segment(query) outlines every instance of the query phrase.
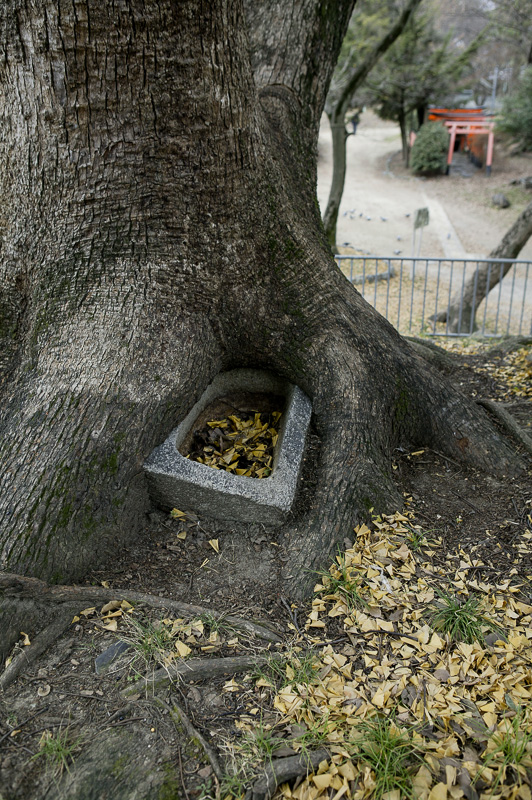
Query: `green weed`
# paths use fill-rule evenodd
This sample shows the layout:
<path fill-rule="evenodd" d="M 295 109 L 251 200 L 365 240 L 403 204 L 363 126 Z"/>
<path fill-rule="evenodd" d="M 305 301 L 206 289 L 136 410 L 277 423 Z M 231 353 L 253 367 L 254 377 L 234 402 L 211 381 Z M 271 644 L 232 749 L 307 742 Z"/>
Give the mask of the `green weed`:
<path fill-rule="evenodd" d="M 427 539 L 427 534 L 433 531 L 425 531 L 417 526 L 414 527 L 406 525 L 408 529 L 407 540 L 408 545 L 411 550 L 416 551 L 429 543 Z"/>
<path fill-rule="evenodd" d="M 223 617 L 218 617 L 208 612 L 204 612 L 198 617 L 211 632 L 226 633 L 233 633 L 237 630 Z"/>
<path fill-rule="evenodd" d="M 72 740 L 68 729 L 60 730 L 54 735 L 51 731 L 43 731 L 39 745 L 39 751 L 31 759 L 43 758 L 45 760 L 46 768 L 55 774 L 61 776 L 65 770 L 69 772 L 69 766 L 74 760 L 74 756 L 80 745 L 81 737 Z"/>
<path fill-rule="evenodd" d="M 352 738 L 352 744 L 354 748 L 353 758 L 369 766 L 375 775 L 375 786 L 372 797 L 376 800 L 385 796 L 387 792 L 399 790 L 401 798 L 413 798 L 413 777 L 420 765 L 424 763 L 423 752 L 413 739 L 413 730 L 405 731 L 398 728 L 395 723 L 393 717 L 379 715 L 357 725 Z"/>
<path fill-rule="evenodd" d="M 174 644 L 174 640 L 167 628 L 158 622 L 153 623 L 149 620 L 141 621 L 135 618 L 127 617 L 128 628 L 127 640 L 135 651 L 147 661 L 161 661 L 173 648 Z"/>
<path fill-rule="evenodd" d="M 243 774 L 239 772 L 226 775 L 220 785 L 220 796 L 222 800 L 226 800 L 229 798 L 236 800 L 243 797 L 246 793 L 246 780 Z"/>
<path fill-rule="evenodd" d="M 291 684 L 298 685 L 307 685 L 316 681 L 319 666 L 315 655 L 311 652 L 305 653 L 289 653 L 282 660 L 274 659 L 269 660 L 267 664 L 262 667 L 258 667 L 252 674 L 252 677 L 255 681 L 261 678 L 270 682 L 275 690 L 278 691 Z"/>
<path fill-rule="evenodd" d="M 484 755 L 484 763 L 474 779 L 474 783 L 483 777 L 487 769 L 496 770 L 495 779 L 492 784 L 491 795 L 495 793 L 498 787 L 505 779 L 509 768 L 511 768 L 513 773 L 511 777 L 512 785 L 521 785 L 522 777 L 526 776 L 525 767 L 532 767 L 532 731 L 528 714 L 520 707 L 515 706 L 510 698 L 510 704 L 516 715 L 511 719 L 504 720 L 504 727 L 491 734 Z"/>
<path fill-rule="evenodd" d="M 453 641 L 460 641 L 471 644 L 475 642 L 483 642 L 485 629 L 502 633 L 502 628 L 484 615 L 481 602 L 479 598 L 472 596 L 465 599 L 437 590 L 438 600 L 432 608 L 432 613 L 429 619 L 429 623 L 434 630 L 449 635 Z"/>
<path fill-rule="evenodd" d="M 286 744 L 294 747 L 294 749 L 299 749 L 301 753 L 306 754 L 313 750 L 317 749 L 327 741 L 330 733 L 329 720 L 328 714 L 325 714 L 320 720 L 316 721 L 311 725 L 300 723 L 301 731 L 294 733 L 293 737 L 286 740 Z"/>
<path fill-rule="evenodd" d="M 341 596 L 345 601 L 349 608 L 360 608 L 368 605 L 360 593 L 362 581 L 362 577 L 353 565 L 346 565 L 346 560 L 344 555 L 339 553 L 328 571 L 323 570 L 318 572 L 319 579 L 328 594 L 335 594 Z"/>
<path fill-rule="evenodd" d="M 285 741 L 278 736 L 271 726 L 265 725 L 262 720 L 259 720 L 252 731 L 246 732 L 239 743 L 239 751 L 243 762 L 256 766 L 258 761 L 264 761 L 271 762 L 277 750 L 285 745 Z"/>

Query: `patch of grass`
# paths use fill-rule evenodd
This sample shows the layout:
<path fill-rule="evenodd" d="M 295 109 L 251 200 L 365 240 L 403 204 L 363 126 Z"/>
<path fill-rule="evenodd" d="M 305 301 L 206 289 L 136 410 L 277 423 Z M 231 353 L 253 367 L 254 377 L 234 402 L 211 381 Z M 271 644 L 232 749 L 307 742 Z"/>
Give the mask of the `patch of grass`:
<path fill-rule="evenodd" d="M 427 534 L 433 531 L 424 531 L 418 527 L 413 527 L 409 525 L 405 525 L 408 529 L 407 540 L 407 544 L 412 551 L 416 551 L 429 543 L 427 539 Z"/>
<path fill-rule="evenodd" d="M 318 577 L 328 594 L 334 594 L 344 599 L 349 608 L 361 608 L 368 605 L 360 593 L 362 581 L 362 577 L 355 567 L 346 563 L 345 555 L 339 553 L 328 571 L 323 570 L 318 572 Z"/>
<path fill-rule="evenodd" d="M 137 658 L 141 658 L 146 664 L 154 662 L 164 664 L 168 657 L 175 649 L 175 640 L 169 631 L 162 623 L 145 620 L 141 621 L 129 616 L 124 619 L 127 627 L 122 638 L 130 644 Z"/>
<path fill-rule="evenodd" d="M 453 641 L 460 641 L 471 644 L 475 642 L 483 642 L 485 630 L 503 633 L 499 626 L 483 614 L 481 600 L 475 596 L 471 596 L 466 599 L 437 590 L 438 600 L 432 608 L 432 613 L 429 619 L 429 623 L 434 630 L 449 635 Z"/>
<path fill-rule="evenodd" d="M 375 785 L 372 796 L 376 800 L 385 796 L 387 792 L 399 790 L 401 798 L 413 798 L 413 776 L 424 761 L 423 752 L 413 739 L 413 730 L 405 731 L 398 728 L 392 716 L 378 715 L 357 725 L 352 736 L 352 744 L 354 748 L 353 758 L 369 766 L 375 777 Z"/>
<path fill-rule="evenodd" d="M 517 707 L 510 701 L 516 715 L 511 719 L 505 719 L 499 726 L 498 730 L 491 734 L 484 755 L 484 762 L 474 779 L 474 784 L 485 775 L 487 769 L 497 771 L 491 786 L 491 796 L 495 793 L 499 785 L 505 780 L 509 767 L 513 773 L 511 777 L 512 785 L 521 785 L 523 777 L 526 777 L 526 767 L 532 767 L 532 731 L 529 716 L 521 707 Z"/>
<path fill-rule="evenodd" d="M 218 617 L 208 612 L 206 612 L 199 615 L 198 617 L 211 632 L 233 633 L 237 630 L 223 617 Z"/>
<path fill-rule="evenodd" d="M 46 768 L 56 775 L 61 776 L 65 770 L 69 772 L 69 766 L 73 763 L 75 754 L 79 748 L 81 737 L 73 740 L 68 729 L 60 730 L 54 735 L 51 731 L 45 730 L 41 737 L 39 745 L 39 751 L 33 756 L 31 760 L 43 758 L 45 762 Z"/>
<path fill-rule="evenodd" d="M 241 798 L 246 794 L 247 783 L 243 774 L 240 771 L 233 774 L 226 774 L 220 786 L 220 796 L 222 800 L 229 800 Z"/>
<path fill-rule="evenodd" d="M 311 725 L 305 724 L 300 733 L 295 733 L 293 737 L 287 740 L 286 744 L 293 746 L 296 750 L 299 746 L 301 753 L 305 754 L 318 748 L 327 741 L 330 733 L 329 720 L 328 714 L 325 714 L 320 720 Z"/>
<path fill-rule="evenodd" d="M 256 669 L 252 676 L 254 680 L 264 679 L 268 681 L 272 684 L 272 688 L 278 691 L 291 684 L 300 685 L 307 685 L 314 682 L 317 677 L 318 665 L 316 656 L 311 652 L 305 653 L 290 653 L 282 660 L 272 659 L 265 665 Z"/>
<path fill-rule="evenodd" d="M 271 726 L 265 724 L 259 719 L 253 730 L 245 733 L 239 744 L 239 749 L 241 757 L 246 764 L 251 764 L 256 768 L 257 760 L 271 762 L 275 755 L 276 751 L 286 744 L 284 740 L 279 737 Z"/>

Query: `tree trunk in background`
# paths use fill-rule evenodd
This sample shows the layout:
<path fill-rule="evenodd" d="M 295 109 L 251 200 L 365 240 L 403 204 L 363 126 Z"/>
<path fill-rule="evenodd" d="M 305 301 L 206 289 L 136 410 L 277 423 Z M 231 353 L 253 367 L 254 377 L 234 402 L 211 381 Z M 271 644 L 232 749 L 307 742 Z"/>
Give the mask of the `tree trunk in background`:
<path fill-rule="evenodd" d="M 402 153 L 403 162 L 405 167 L 409 167 L 409 161 L 410 149 L 408 140 L 408 136 L 407 115 L 404 113 L 400 113 L 398 116 L 398 120 L 400 128 L 401 135 Z"/>
<path fill-rule="evenodd" d="M 312 505 L 279 532 L 294 593 L 308 592 L 312 573 L 369 509 L 401 504 L 401 494 L 391 480 L 390 457 L 396 445 L 430 444 L 454 458 L 506 475 L 519 470 L 519 462 L 479 409 L 441 379 L 363 299 L 336 268 L 321 224 L 315 196 L 317 131 L 333 66 L 352 7 L 352 0 L 303 0 L 294 6 L 280 0 L 250 3 L 253 26 L 248 39 L 242 5 L 237 1 L 116 0 L 112 5 L 91 0 L 6 0 L 0 9 L 0 97 L 3 132 L 0 149 L 2 339 L 0 433 L 0 541 L 4 568 L 60 582 L 77 578 L 140 532 L 149 504 L 142 467 L 145 457 L 171 432 L 219 370 L 247 366 L 268 369 L 298 383 L 311 398 L 321 445 L 317 487 Z"/>
<path fill-rule="evenodd" d="M 438 315 L 438 321 L 447 323 L 448 330 L 453 333 L 471 333 L 477 329 L 475 318 L 479 306 L 493 288 L 500 282 L 513 266 L 511 262 L 507 263 L 486 262 L 480 266 L 465 284 L 463 290 L 458 291 L 452 299 L 447 310 Z M 515 259 L 532 235 L 532 201 L 524 210 L 506 233 L 500 243 L 490 253 L 488 258 Z"/>
<path fill-rule="evenodd" d="M 337 234 L 337 220 L 345 183 L 346 163 L 346 149 L 347 133 L 342 114 L 341 121 L 336 121 L 336 115 L 328 115 L 332 136 L 332 149 L 333 171 L 330 190 L 327 205 L 323 217 L 323 223 L 328 242 L 333 253 L 338 253 L 336 238 Z"/>
<path fill-rule="evenodd" d="M 326 112 L 328 117 L 332 135 L 332 149 L 333 173 L 328 201 L 323 217 L 323 223 L 327 237 L 333 253 L 337 253 L 336 231 L 338 215 L 344 189 L 346 166 L 346 143 L 348 135 L 345 128 L 345 115 L 356 91 L 366 78 L 380 58 L 397 39 L 405 27 L 421 0 L 410 0 L 394 24 L 368 54 L 362 63 L 356 67 L 339 92 L 330 91 L 326 104 Z"/>

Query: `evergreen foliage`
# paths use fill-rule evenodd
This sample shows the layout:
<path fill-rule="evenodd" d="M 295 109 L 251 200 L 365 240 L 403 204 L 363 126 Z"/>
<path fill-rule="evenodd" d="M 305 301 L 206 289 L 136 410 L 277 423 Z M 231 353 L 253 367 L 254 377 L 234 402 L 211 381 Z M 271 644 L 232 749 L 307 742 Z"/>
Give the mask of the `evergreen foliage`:
<path fill-rule="evenodd" d="M 428 173 L 441 172 L 445 171 L 446 163 L 446 156 L 448 151 L 449 141 L 449 134 L 445 127 L 439 122 L 433 122 L 422 125 L 412 148 L 411 159 L 411 166 L 413 171 L 419 173 Z"/>
<path fill-rule="evenodd" d="M 366 82 L 366 102 L 374 107 L 381 118 L 397 121 L 401 129 L 404 161 L 408 165 L 408 135 L 412 127 L 412 115 L 416 110 L 420 123 L 430 103 L 445 104 L 456 92 L 468 71 L 472 60 L 484 40 L 483 33 L 461 52 L 453 43 L 450 35 L 443 37 L 436 31 L 433 14 L 418 12 L 411 18 L 402 35 L 387 52 Z"/>
<path fill-rule="evenodd" d="M 518 144 L 521 150 L 532 150 L 532 66 L 524 71 L 517 89 L 504 100 L 502 112 L 497 124 L 498 131 L 509 134 L 514 141 Z"/>

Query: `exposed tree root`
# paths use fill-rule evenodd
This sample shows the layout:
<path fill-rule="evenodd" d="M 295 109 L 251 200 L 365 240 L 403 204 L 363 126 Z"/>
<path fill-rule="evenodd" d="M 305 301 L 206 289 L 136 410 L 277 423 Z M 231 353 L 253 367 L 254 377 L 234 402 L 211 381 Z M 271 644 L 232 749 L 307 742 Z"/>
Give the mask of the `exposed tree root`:
<path fill-rule="evenodd" d="M 234 627 L 250 635 L 271 643 L 280 643 L 282 638 L 266 626 L 204 607 L 126 589 L 114 589 L 106 587 L 50 585 L 38 579 L 9 573 L 0 573 L 0 591 L 4 596 L 12 599 L 31 600 L 39 606 L 69 604 L 68 614 L 63 614 L 60 608 L 59 611 L 65 619 L 72 617 L 70 606 L 74 603 L 104 603 L 114 599 L 125 599 L 134 604 L 144 604 L 154 608 L 171 610 L 187 616 L 197 616 L 208 613 L 217 619 L 223 618 Z M 54 614 L 59 613 L 54 608 Z"/>
<path fill-rule="evenodd" d="M 152 675 L 141 679 L 120 692 L 124 698 L 131 695 L 145 693 L 148 689 L 152 691 L 163 687 L 180 678 L 190 681 L 204 680 L 227 674 L 230 675 L 245 671 L 254 667 L 263 665 L 272 660 L 280 660 L 283 656 L 279 654 L 271 654 L 267 656 L 242 656 L 212 659 L 203 658 L 195 658 L 173 665 L 155 670 Z"/>
<path fill-rule="evenodd" d="M 174 700 L 171 707 L 159 697 L 155 697 L 154 701 L 167 711 L 174 723 L 181 724 L 190 738 L 196 740 L 202 747 L 210 763 L 218 781 L 222 782 L 224 775 L 215 752 L 206 741 L 199 731 L 193 725 L 186 714 Z"/>
<path fill-rule="evenodd" d="M 532 344 L 532 336 L 511 336 L 506 338 L 505 338 L 489 349 L 489 354 L 508 354 L 522 347 L 527 346 Z"/>
<path fill-rule="evenodd" d="M 489 399 L 479 399 L 478 404 L 487 409 L 503 426 L 508 433 L 517 440 L 530 455 L 532 455 L 532 438 L 525 433 L 514 418 L 501 404 Z"/>
<path fill-rule="evenodd" d="M 381 281 L 388 280 L 395 276 L 395 271 L 392 266 L 390 269 L 380 273 L 366 275 L 364 274 L 358 274 L 349 279 L 351 283 L 357 285 L 363 285 L 367 283 L 373 283 Z"/>
<path fill-rule="evenodd" d="M 426 360 L 439 370 L 448 373 L 452 372 L 456 370 L 456 363 L 452 356 L 443 349 L 432 342 L 416 337 L 405 337 L 413 349 Z"/>
<path fill-rule="evenodd" d="M 24 648 L 13 660 L 6 668 L 0 678 L 0 690 L 4 691 L 18 678 L 22 671 L 32 664 L 61 636 L 71 623 L 72 617 L 75 612 L 72 608 L 66 613 L 67 609 L 62 609 L 63 613 L 34 638 L 29 646 Z"/>
<path fill-rule="evenodd" d="M 246 796 L 246 800 L 270 800 L 279 784 L 307 774 L 317 768 L 320 763 L 331 756 L 326 749 L 320 749 L 313 752 L 301 754 L 273 761 L 266 767 L 264 775 L 256 781 L 251 790 Z"/>

